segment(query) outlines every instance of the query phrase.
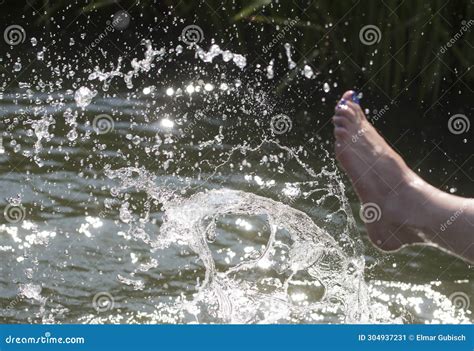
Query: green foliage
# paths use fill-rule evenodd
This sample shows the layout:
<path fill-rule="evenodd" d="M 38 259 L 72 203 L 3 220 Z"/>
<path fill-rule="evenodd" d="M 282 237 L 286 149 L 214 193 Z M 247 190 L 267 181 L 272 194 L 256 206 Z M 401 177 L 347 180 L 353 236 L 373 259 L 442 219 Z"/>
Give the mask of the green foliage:
<path fill-rule="evenodd" d="M 342 83 L 352 85 L 369 85 L 393 100 L 407 90 L 418 97 L 433 100 L 461 76 L 464 81 L 471 82 L 473 77 L 470 67 L 473 61 L 473 41 L 474 25 L 463 32 L 464 24 L 473 18 L 474 8 L 469 1 L 401 1 L 397 0 L 345 1 L 289 0 L 285 1 L 243 0 L 223 2 L 215 0 L 206 0 L 206 6 L 201 6 L 201 2 L 183 1 L 189 6 L 185 9 L 176 1 L 178 13 L 184 16 L 194 15 L 196 24 L 206 23 L 202 20 L 210 15 L 220 28 L 224 28 L 234 21 L 238 21 L 239 38 L 243 47 L 251 47 L 257 33 L 260 46 L 271 41 L 291 20 L 298 19 L 291 32 L 285 34 L 285 41 L 292 43 L 300 66 L 308 63 L 317 70 L 329 67 L 342 72 L 338 78 Z M 380 29 L 381 37 L 379 42 L 369 46 L 360 42 L 359 32 L 366 25 L 375 25 Z M 463 35 L 442 53 L 440 51 L 459 32 Z M 284 84 L 288 84 L 292 78 L 291 74 L 284 79 Z"/>
<path fill-rule="evenodd" d="M 73 6 L 86 13 L 120 7 L 141 14 L 140 20 L 146 21 L 147 17 L 155 16 L 165 9 L 175 15 L 202 27 L 205 33 L 212 33 L 212 37 L 233 46 L 239 46 L 239 50 L 259 56 L 261 47 L 272 40 L 292 20 L 297 21 L 278 46 L 281 52 L 284 42 L 292 43 L 298 65 L 310 64 L 317 71 L 329 67 L 339 72 L 338 79 L 344 84 L 364 86 L 369 85 L 393 100 L 406 89 L 422 98 L 435 99 L 461 76 L 464 82 L 472 83 L 473 73 L 469 68 L 473 61 L 474 25 L 462 32 L 463 21 L 473 20 L 474 8 L 470 1 L 454 0 L 450 1 L 440 0 L 429 1 L 367 0 L 336 1 L 332 0 L 184 0 L 141 0 L 137 2 L 129 0 L 89 0 L 85 6 L 73 5 L 66 1 L 32 0 L 37 4 L 44 2 L 42 21 L 46 21 L 62 7 Z M 380 29 L 381 40 L 373 45 L 364 45 L 359 38 L 359 32 L 365 25 L 375 25 Z M 440 50 L 461 31 L 461 36 L 441 54 Z M 283 78 L 283 84 L 290 84 L 292 75 Z"/>

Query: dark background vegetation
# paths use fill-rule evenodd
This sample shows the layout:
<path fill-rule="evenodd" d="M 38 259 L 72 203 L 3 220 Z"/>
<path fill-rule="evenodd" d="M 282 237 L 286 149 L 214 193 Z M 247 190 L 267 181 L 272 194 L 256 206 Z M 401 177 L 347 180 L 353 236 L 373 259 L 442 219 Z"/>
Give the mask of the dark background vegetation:
<path fill-rule="evenodd" d="M 77 24 L 86 17 L 91 23 L 86 29 L 90 31 L 100 30 L 101 20 L 105 20 L 118 11 L 125 10 L 132 16 L 131 24 L 126 30 L 137 40 L 137 32 L 144 36 L 173 22 L 177 25 L 167 31 L 172 36 L 182 30 L 182 25 L 198 24 L 206 35 L 255 59 L 264 58 L 261 52 L 262 46 L 270 42 L 290 20 L 299 19 L 291 31 L 285 35 L 284 42 L 290 42 L 296 50 L 296 61 L 300 64 L 309 63 L 319 72 L 330 66 L 335 71 L 340 61 L 342 74 L 335 74 L 340 82 L 349 85 L 365 84 L 378 89 L 391 98 L 396 98 L 404 88 L 412 87 L 410 95 L 425 99 L 427 103 L 436 101 L 461 75 L 465 83 L 472 82 L 473 72 L 468 70 L 473 62 L 473 34 L 470 30 L 444 54 L 440 54 L 440 50 L 462 28 L 462 21 L 473 19 L 474 7 L 470 1 L 462 0 L 409 1 L 405 0 L 334 1 L 300 0 L 277 1 L 265 0 L 196 0 L 143 0 L 139 1 L 123 0 L 70 1 L 32 0 L 21 1 L 3 0 L 2 15 L 14 23 L 26 21 L 30 30 L 58 32 L 57 24 L 75 20 Z M 382 35 L 381 41 L 373 46 L 363 46 L 359 39 L 359 29 L 368 24 L 373 24 L 380 28 Z M 273 52 L 281 52 L 281 45 L 275 45 Z M 73 24 L 67 31 L 76 29 Z M 176 17 L 184 21 L 172 20 Z"/>

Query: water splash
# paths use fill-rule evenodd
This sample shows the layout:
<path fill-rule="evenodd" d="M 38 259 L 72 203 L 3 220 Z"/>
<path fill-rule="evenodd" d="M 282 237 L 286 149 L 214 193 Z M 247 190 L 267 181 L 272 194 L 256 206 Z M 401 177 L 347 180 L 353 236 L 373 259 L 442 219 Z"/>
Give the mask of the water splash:
<path fill-rule="evenodd" d="M 316 321 L 310 317 L 333 311 L 342 312 L 338 319 L 351 322 L 369 319 L 365 284 L 363 280 L 363 261 L 358 258 L 351 258 L 347 256 L 332 237 L 319 227 L 304 213 L 281 203 L 249 193 L 225 189 L 192 195 L 189 199 L 176 201 L 166 205 L 164 221 L 160 229 L 159 239 L 154 242 L 155 249 L 164 249 L 177 243 L 190 247 L 199 257 L 205 267 L 205 277 L 196 295 L 186 308 L 197 309 L 199 305 L 216 306 L 216 310 L 211 315 L 221 321 L 235 323 L 253 323 L 257 322 L 270 323 L 280 321 L 291 322 L 293 314 L 306 316 L 307 322 Z M 255 253 L 255 258 L 245 260 L 222 272 L 218 271 L 209 244 L 218 239 L 217 223 L 220 217 L 230 215 L 265 217 L 269 232 L 266 245 Z M 295 286 L 303 275 L 310 277 L 313 282 L 317 281 L 320 297 L 314 301 L 303 298 L 298 299 Z M 278 277 L 256 280 L 247 280 L 261 269 L 275 271 Z M 278 286 L 270 290 L 270 286 Z M 262 292 L 269 289 L 268 293 Z"/>
<path fill-rule="evenodd" d="M 223 62 L 228 62 L 232 60 L 240 69 L 244 69 L 247 64 L 246 58 L 242 55 L 234 53 L 228 50 L 222 50 L 219 45 L 213 44 L 207 52 L 198 46 L 196 52 L 198 57 L 205 62 L 210 63 L 218 56 L 222 55 Z"/>

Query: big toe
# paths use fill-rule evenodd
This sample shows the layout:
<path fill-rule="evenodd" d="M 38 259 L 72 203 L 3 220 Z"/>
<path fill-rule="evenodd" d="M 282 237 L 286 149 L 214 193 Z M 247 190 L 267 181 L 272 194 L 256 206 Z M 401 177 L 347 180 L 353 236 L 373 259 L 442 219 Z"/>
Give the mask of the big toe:
<path fill-rule="evenodd" d="M 343 94 L 341 99 L 343 99 L 347 100 L 352 101 L 352 98 L 355 92 L 353 90 L 349 90 L 347 91 Z"/>
<path fill-rule="evenodd" d="M 358 106 L 360 106 L 360 94 L 356 92 L 353 90 L 348 90 L 343 94 L 342 99 L 344 99 L 348 101 L 350 101 Z"/>

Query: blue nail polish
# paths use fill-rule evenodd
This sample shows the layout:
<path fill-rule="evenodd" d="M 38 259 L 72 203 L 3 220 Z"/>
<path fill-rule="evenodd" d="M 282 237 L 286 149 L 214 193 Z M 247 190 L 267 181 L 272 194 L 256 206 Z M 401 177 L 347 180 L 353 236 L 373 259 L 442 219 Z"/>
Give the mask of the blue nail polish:
<path fill-rule="evenodd" d="M 360 104 L 360 101 L 359 94 L 355 92 L 353 93 L 351 98 L 354 103 L 359 104 Z"/>
<path fill-rule="evenodd" d="M 346 105 L 346 101 L 345 99 L 341 99 L 337 105 L 338 108 L 341 108 Z"/>

